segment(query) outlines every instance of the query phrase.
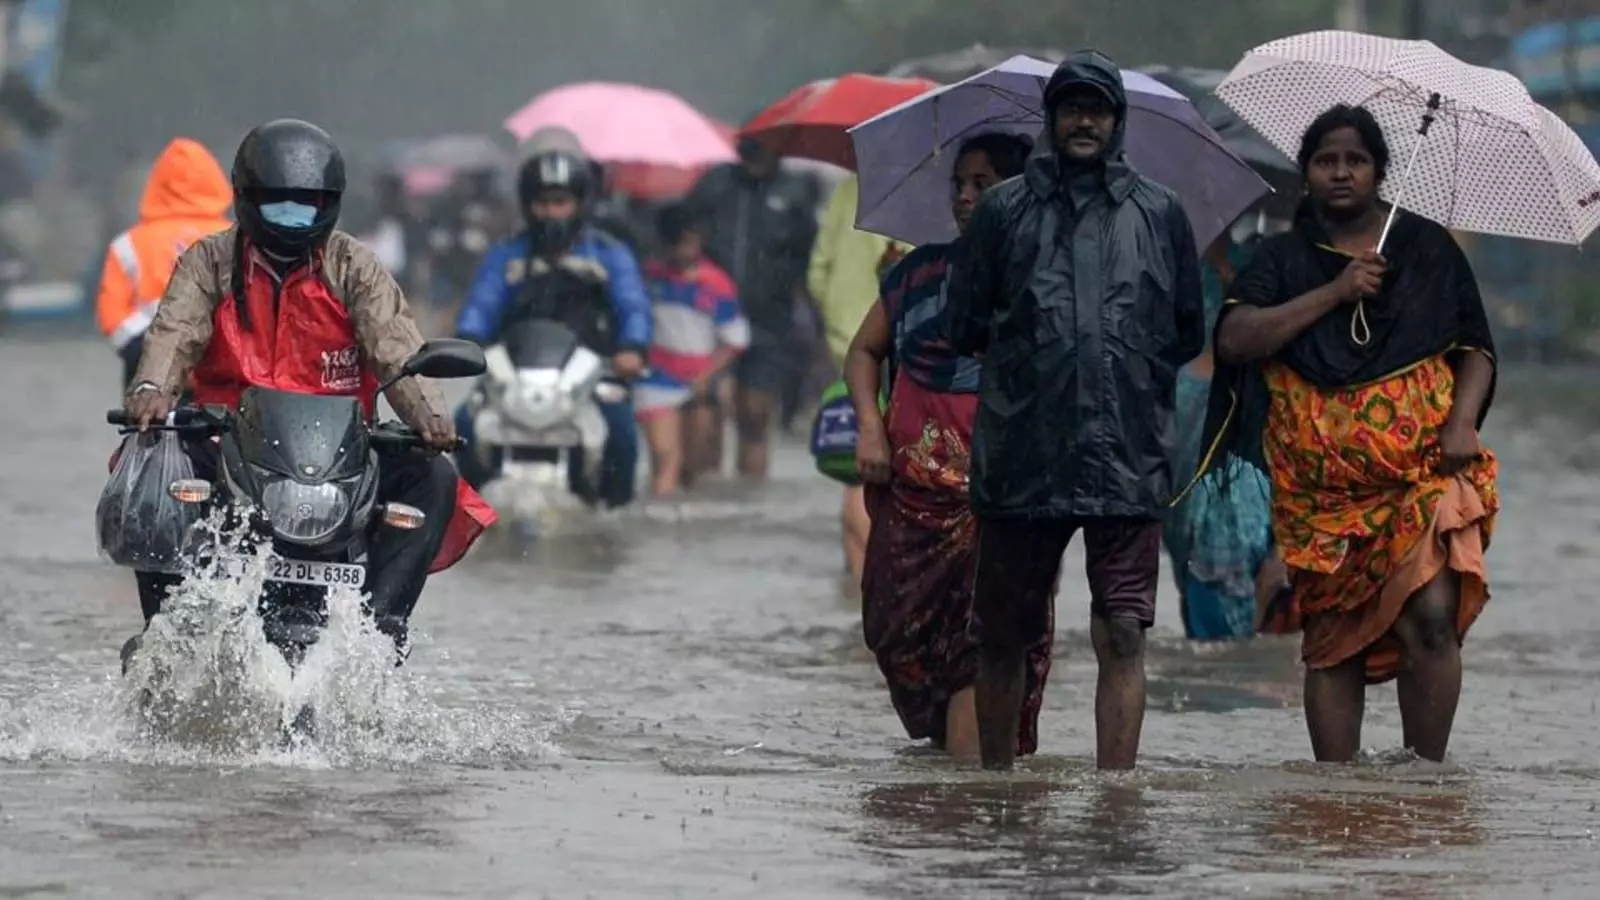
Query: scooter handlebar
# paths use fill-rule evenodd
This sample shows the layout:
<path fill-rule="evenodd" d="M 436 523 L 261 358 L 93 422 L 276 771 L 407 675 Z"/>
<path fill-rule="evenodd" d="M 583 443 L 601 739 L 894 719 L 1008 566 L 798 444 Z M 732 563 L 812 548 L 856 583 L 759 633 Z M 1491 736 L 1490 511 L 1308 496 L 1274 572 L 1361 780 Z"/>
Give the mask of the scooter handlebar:
<path fill-rule="evenodd" d="M 370 429 L 370 441 L 378 450 L 398 450 L 421 449 L 426 446 L 422 436 L 410 427 L 396 422 L 386 422 Z M 456 437 L 454 448 L 458 450 L 466 446 L 464 438 Z"/>
<path fill-rule="evenodd" d="M 151 428 L 157 430 L 213 430 L 221 426 L 221 422 L 201 407 L 180 407 L 171 411 L 165 419 L 159 423 L 151 422 Z M 107 424 L 126 429 L 133 428 L 137 426 L 124 409 L 107 410 L 105 418 Z"/>

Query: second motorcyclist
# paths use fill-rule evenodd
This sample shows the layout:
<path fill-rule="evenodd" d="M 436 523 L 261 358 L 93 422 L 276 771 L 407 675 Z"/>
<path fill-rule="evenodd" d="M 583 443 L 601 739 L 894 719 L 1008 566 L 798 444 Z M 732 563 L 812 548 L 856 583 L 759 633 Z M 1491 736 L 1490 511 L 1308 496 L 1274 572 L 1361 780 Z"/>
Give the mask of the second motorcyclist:
<path fill-rule="evenodd" d="M 537 152 L 522 165 L 517 184 L 519 203 L 527 225 L 522 233 L 491 248 L 483 259 L 457 321 L 456 335 L 488 345 L 498 340 L 506 325 L 523 318 L 550 318 L 568 323 L 591 350 L 609 357 L 616 377 L 628 382 L 642 375 L 652 336 L 651 308 L 635 255 L 617 238 L 589 224 L 588 217 L 597 189 L 592 162 L 570 149 L 550 149 Z M 639 444 L 632 398 L 597 403 L 608 427 L 598 483 L 590 485 L 581 465 L 575 463 L 570 476 L 577 495 L 611 508 L 626 505 L 634 498 Z M 499 459 L 467 452 L 458 458 L 464 477 L 477 488 L 494 477 Z M 471 441 L 473 425 L 470 408 L 465 404 L 457 410 L 456 429 Z"/>

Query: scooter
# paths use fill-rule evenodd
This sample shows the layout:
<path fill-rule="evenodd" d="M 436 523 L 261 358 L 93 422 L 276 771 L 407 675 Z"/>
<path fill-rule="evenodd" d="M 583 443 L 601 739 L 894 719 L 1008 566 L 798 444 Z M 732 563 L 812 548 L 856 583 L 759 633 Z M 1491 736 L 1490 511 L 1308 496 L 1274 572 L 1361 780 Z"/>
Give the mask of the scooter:
<path fill-rule="evenodd" d="M 380 457 L 421 450 L 422 437 L 398 422 L 369 423 L 357 398 L 293 393 L 253 386 L 243 392 L 236 412 L 222 407 L 181 407 L 154 428 L 219 442 L 217 482 L 189 478 L 171 483 L 168 493 L 182 504 L 201 504 L 203 514 L 219 503 L 227 512 L 218 540 L 199 540 L 185 550 L 197 572 L 214 565 L 232 573 L 242 570 L 246 556 L 266 544 L 271 547 L 258 610 L 266 638 L 296 668 L 327 626 L 327 594 L 332 587 L 363 588 L 368 577 L 364 561 L 372 528 L 418 529 L 426 522 L 423 511 L 401 503 L 376 503 Z M 476 377 L 485 371 L 484 353 L 469 340 L 429 340 L 379 392 L 407 375 L 442 379 Z M 105 420 L 129 432 L 133 425 L 122 410 L 111 410 Z M 235 535 L 241 546 L 223 545 L 221 535 Z M 124 651 L 124 668 L 138 645 L 132 641 Z"/>
<path fill-rule="evenodd" d="M 474 449 L 480 462 L 496 473 L 484 489 L 485 497 L 520 525 L 529 525 L 548 507 L 553 496 L 574 495 L 587 506 L 597 503 L 592 486 L 599 484 L 599 472 L 608 430 L 597 403 L 625 401 L 630 389 L 615 375 L 606 359 L 583 344 L 576 332 L 563 322 L 547 319 L 527 319 L 509 325 L 499 342 L 485 350 L 486 374 L 469 402 L 474 418 Z M 574 462 L 586 476 L 574 483 L 570 476 Z"/>

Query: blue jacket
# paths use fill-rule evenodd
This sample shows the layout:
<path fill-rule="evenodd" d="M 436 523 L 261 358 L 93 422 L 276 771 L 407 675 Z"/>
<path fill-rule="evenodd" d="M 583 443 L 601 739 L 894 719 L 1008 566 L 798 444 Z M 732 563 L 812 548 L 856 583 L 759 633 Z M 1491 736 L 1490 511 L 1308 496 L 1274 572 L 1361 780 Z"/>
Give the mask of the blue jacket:
<path fill-rule="evenodd" d="M 635 257 L 625 244 L 602 231 L 586 227 L 567 255 L 597 263 L 605 270 L 617 325 L 617 349 L 645 354 L 651 345 L 653 326 L 651 304 Z M 522 234 L 491 247 L 482 259 L 457 321 L 455 331 L 458 336 L 487 345 L 498 339 L 505 313 L 515 301 L 530 248 L 528 235 Z"/>

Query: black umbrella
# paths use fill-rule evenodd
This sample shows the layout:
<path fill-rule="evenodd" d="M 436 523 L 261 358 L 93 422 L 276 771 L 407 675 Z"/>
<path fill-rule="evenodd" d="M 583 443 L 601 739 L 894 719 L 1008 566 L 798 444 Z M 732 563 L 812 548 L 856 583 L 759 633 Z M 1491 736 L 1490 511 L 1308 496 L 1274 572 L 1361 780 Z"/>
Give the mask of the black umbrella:
<path fill-rule="evenodd" d="M 886 76 L 906 78 L 924 78 L 946 84 L 951 84 L 988 70 L 1017 55 L 1024 55 L 1052 63 L 1058 63 L 1066 56 L 1066 52 L 1054 49 L 990 47 L 982 44 L 974 44 L 964 49 L 902 61 L 885 72 Z"/>
<path fill-rule="evenodd" d="M 1286 156 L 1216 96 L 1214 90 L 1227 74 L 1221 70 L 1156 65 L 1143 67 L 1137 70 L 1158 80 L 1187 97 L 1210 126 L 1219 134 L 1234 153 L 1258 170 L 1280 196 L 1294 197 L 1300 191 L 1300 173 L 1296 164 Z"/>
<path fill-rule="evenodd" d="M 514 164 L 514 154 L 502 141 L 491 135 L 466 133 L 443 135 L 424 139 L 395 141 L 389 147 L 390 166 L 399 171 L 427 168 L 435 168 L 455 172 L 475 170 L 507 170 Z"/>

